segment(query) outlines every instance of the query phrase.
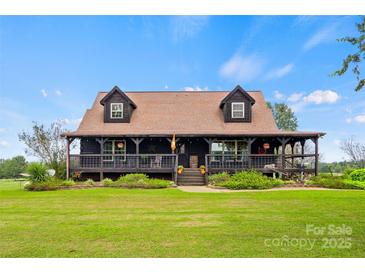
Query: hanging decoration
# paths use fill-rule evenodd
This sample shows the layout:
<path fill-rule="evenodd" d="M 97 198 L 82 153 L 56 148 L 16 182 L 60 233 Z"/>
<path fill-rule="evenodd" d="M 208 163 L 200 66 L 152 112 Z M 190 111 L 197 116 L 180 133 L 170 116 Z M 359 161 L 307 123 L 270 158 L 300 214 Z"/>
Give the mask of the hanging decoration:
<path fill-rule="evenodd" d="M 118 142 L 117 144 L 117 148 L 122 149 L 124 148 L 124 142 Z"/>
<path fill-rule="evenodd" d="M 264 143 L 263 146 L 264 149 L 266 150 L 270 148 L 270 144 L 268 143 Z"/>
<path fill-rule="evenodd" d="M 174 152 L 176 148 L 176 138 L 174 133 L 172 140 L 171 141 L 171 148 L 172 152 Z"/>

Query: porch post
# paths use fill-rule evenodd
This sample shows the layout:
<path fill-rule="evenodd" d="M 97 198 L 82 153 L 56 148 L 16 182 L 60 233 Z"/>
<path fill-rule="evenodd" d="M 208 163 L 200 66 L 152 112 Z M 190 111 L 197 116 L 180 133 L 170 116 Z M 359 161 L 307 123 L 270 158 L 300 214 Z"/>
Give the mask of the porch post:
<path fill-rule="evenodd" d="M 140 154 L 139 147 L 140 143 L 144 140 L 144 138 L 140 138 L 138 137 L 136 138 L 131 138 L 131 140 L 135 143 L 136 149 L 136 155 L 137 155 L 136 164 L 137 170 L 139 167 L 139 152 Z"/>
<path fill-rule="evenodd" d="M 253 142 L 257 139 L 255 138 L 249 138 L 247 139 L 248 153 L 248 168 L 251 169 L 252 167 L 252 155 L 251 157 L 252 151 L 252 146 Z"/>
<path fill-rule="evenodd" d="M 318 137 L 317 137 L 313 139 L 313 141 L 315 145 L 315 176 L 319 175 L 318 174 L 318 167 L 319 157 L 318 150 L 319 152 L 318 148 L 319 144 L 318 146 Z"/>
<path fill-rule="evenodd" d="M 105 138 L 101 137 L 103 138 L 96 138 L 96 140 L 100 145 L 100 181 L 104 180 L 103 179 L 103 160 L 104 148 L 104 144 L 108 139 L 109 138 Z"/>
<path fill-rule="evenodd" d="M 68 137 L 66 137 L 66 179 L 69 180 L 70 176 L 70 141 Z"/>
<path fill-rule="evenodd" d="M 291 162 L 291 167 L 294 168 L 294 159 L 293 155 L 294 157 L 294 152 L 295 142 L 290 144 L 291 146 L 291 157 L 292 155 Z"/>
<path fill-rule="evenodd" d="M 282 170 L 285 171 L 285 150 L 287 142 L 291 139 L 289 138 L 279 138 L 277 139 L 281 142 L 282 152 L 281 159 L 282 157 Z"/>

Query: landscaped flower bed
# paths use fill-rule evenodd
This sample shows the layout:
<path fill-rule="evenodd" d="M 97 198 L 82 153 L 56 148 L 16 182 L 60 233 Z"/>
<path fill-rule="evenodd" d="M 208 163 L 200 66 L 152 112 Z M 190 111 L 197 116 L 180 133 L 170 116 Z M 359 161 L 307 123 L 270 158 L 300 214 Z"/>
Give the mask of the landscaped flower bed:
<path fill-rule="evenodd" d="M 174 186 L 173 182 L 166 180 L 151 178 L 144 174 L 140 174 L 136 173 L 137 174 L 129 174 L 119 177 L 119 179 L 115 181 L 113 181 L 110 179 L 104 179 L 102 182 L 103 185 L 107 187 L 133 188 L 157 189 L 162 188 L 166 188 Z"/>
<path fill-rule="evenodd" d="M 243 172 L 238 172 L 232 175 L 225 172 L 212 175 L 208 177 L 209 184 L 213 186 L 221 187 L 238 190 L 241 189 L 267 189 L 284 185 L 284 181 L 268 177 L 256 171 L 241 171 Z"/>
<path fill-rule="evenodd" d="M 312 177 L 305 185 L 337 189 L 365 189 L 365 169 L 357 169 L 350 172 L 345 172 L 345 174 L 340 176 L 334 176 L 330 174 L 321 174 L 317 176 Z"/>

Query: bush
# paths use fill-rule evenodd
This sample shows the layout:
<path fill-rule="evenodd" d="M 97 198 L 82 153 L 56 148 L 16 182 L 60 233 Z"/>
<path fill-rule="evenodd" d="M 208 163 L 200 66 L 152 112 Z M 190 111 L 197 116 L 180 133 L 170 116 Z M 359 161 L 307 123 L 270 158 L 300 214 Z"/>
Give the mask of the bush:
<path fill-rule="evenodd" d="M 134 183 L 140 181 L 146 181 L 150 178 L 145 174 L 135 173 L 133 174 L 127 174 L 123 176 L 119 177 L 119 180 L 118 178 L 117 182 L 122 183 Z"/>
<path fill-rule="evenodd" d="M 58 184 L 54 182 L 35 182 L 37 183 L 32 182 L 32 183 L 25 185 L 24 188 L 29 191 L 45 191 L 56 190 L 59 188 L 59 184 Z"/>
<path fill-rule="evenodd" d="M 85 180 L 87 181 L 81 182 L 82 184 L 91 185 L 95 185 L 96 184 L 95 181 L 89 178 L 90 179 Z"/>
<path fill-rule="evenodd" d="M 30 176 L 30 181 L 33 183 L 39 183 L 47 181 L 49 179 L 49 175 L 47 171 L 47 167 L 41 163 L 32 163 L 28 165 L 27 171 Z"/>
<path fill-rule="evenodd" d="M 307 185 L 322 187 L 336 189 L 357 189 L 361 187 L 356 186 L 356 183 L 352 182 L 353 181 L 347 179 L 346 176 L 334 176 L 327 174 L 320 174 L 320 175 L 312 177 L 311 177 L 310 181 L 306 182 Z"/>
<path fill-rule="evenodd" d="M 227 181 L 232 177 L 226 172 L 222 172 L 220 173 L 219 173 L 211 175 L 208 176 L 208 182 L 211 184 L 217 184 L 222 183 Z"/>
<path fill-rule="evenodd" d="M 256 171 L 241 171 L 243 172 L 238 172 L 234 174 L 227 180 L 219 183 L 215 183 L 215 185 L 225 187 L 231 189 L 266 189 L 282 185 L 285 183 L 282 180 L 274 179 L 266 176 Z"/>
<path fill-rule="evenodd" d="M 61 181 L 59 184 L 59 185 L 64 186 L 74 186 L 75 184 L 76 183 L 72 180 L 67 180 L 65 181 Z"/>
<path fill-rule="evenodd" d="M 109 179 L 105 182 L 103 181 L 104 186 L 116 187 L 131 188 L 144 188 L 149 189 L 166 188 L 170 186 L 171 186 L 171 182 L 166 180 L 156 179 L 149 178 L 148 176 L 144 174 L 140 174 L 136 173 L 137 174 L 129 174 L 122 176 L 116 181 L 114 182 Z"/>
<path fill-rule="evenodd" d="M 344 169 L 343 174 L 346 178 L 350 178 L 351 171 L 352 172 L 356 169 L 354 168 L 348 167 Z"/>
<path fill-rule="evenodd" d="M 106 178 L 102 180 L 102 184 L 105 186 L 110 186 L 114 183 L 113 180 L 110 179 L 110 178 Z"/>
<path fill-rule="evenodd" d="M 365 182 L 365 168 L 361 168 L 363 169 L 357 169 L 352 171 L 349 175 L 349 177 L 352 179 L 350 180 L 356 181 Z"/>

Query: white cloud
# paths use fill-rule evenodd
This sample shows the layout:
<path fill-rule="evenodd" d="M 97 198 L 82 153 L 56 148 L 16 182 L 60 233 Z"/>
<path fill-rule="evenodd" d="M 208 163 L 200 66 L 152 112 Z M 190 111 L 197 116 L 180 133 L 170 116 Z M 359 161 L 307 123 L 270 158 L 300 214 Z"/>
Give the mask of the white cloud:
<path fill-rule="evenodd" d="M 234 80 L 240 82 L 247 82 L 252 80 L 258 76 L 262 71 L 264 61 L 261 58 L 254 54 L 247 56 L 242 56 L 238 54 L 235 54 L 226 62 L 222 65 L 219 72 L 222 77 Z"/>
<path fill-rule="evenodd" d="M 55 93 L 57 96 L 61 96 L 62 94 L 63 93 L 59 90 L 56 90 Z"/>
<path fill-rule="evenodd" d="M 59 121 L 64 124 L 67 125 L 73 125 L 78 126 L 80 123 L 82 119 L 83 118 L 73 119 L 63 118 L 65 119 L 60 119 Z"/>
<path fill-rule="evenodd" d="M 321 104 L 332 104 L 336 102 L 340 99 L 340 96 L 335 92 L 331 90 L 316 90 L 303 98 L 304 102 L 307 103 L 313 103 L 318 105 Z"/>
<path fill-rule="evenodd" d="M 0 133 L 3 133 L 7 130 L 5 128 L 0 128 Z"/>
<path fill-rule="evenodd" d="M 40 91 L 43 97 L 47 97 L 48 95 L 47 91 L 44 89 L 43 89 Z"/>
<path fill-rule="evenodd" d="M 341 144 L 341 140 L 337 139 L 336 139 L 332 142 L 336 145 L 339 146 Z"/>
<path fill-rule="evenodd" d="M 179 41 L 194 37 L 195 36 L 207 25 L 209 21 L 209 17 L 207 16 L 174 16 L 171 21 L 172 31 L 172 35 L 174 42 Z"/>
<path fill-rule="evenodd" d="M 301 93 L 297 92 L 299 93 L 294 93 L 289 96 L 287 100 L 290 102 L 297 102 L 301 100 L 303 96 L 303 93 Z"/>
<path fill-rule="evenodd" d="M 169 88 L 168 85 L 165 85 L 164 88 L 167 89 Z"/>
<path fill-rule="evenodd" d="M 8 147 L 9 145 L 10 144 L 6 141 L 2 140 L 0 140 L 0 147 Z"/>
<path fill-rule="evenodd" d="M 304 50 L 309 50 L 317 46 L 322 43 L 330 41 L 335 38 L 335 33 L 338 24 L 332 24 L 321 29 L 312 35 L 306 42 L 303 47 Z"/>
<path fill-rule="evenodd" d="M 194 87 L 184 87 L 184 91 L 207 91 L 209 90 L 208 87 L 200 88 L 202 87 L 196 86 Z"/>
<path fill-rule="evenodd" d="M 288 102 L 292 103 L 290 106 L 293 111 L 297 112 L 301 111 L 304 107 L 310 104 L 320 105 L 321 104 L 332 104 L 337 102 L 340 98 L 340 97 L 335 91 L 329 90 L 315 90 L 306 96 L 305 97 L 303 93 L 295 93 L 291 94 L 288 98 Z"/>
<path fill-rule="evenodd" d="M 290 73 L 292 70 L 294 66 L 294 64 L 290 63 L 286 65 L 275 69 L 269 72 L 267 76 L 267 79 L 270 79 L 281 78 Z"/>
<path fill-rule="evenodd" d="M 354 118 L 347 118 L 346 121 L 348 123 L 356 122 L 359 123 L 365 123 L 365 114 L 361 114 L 363 115 L 359 115 L 352 117 Z"/>
<path fill-rule="evenodd" d="M 274 97 L 279 100 L 281 100 L 285 98 L 285 95 L 280 92 L 281 91 L 275 90 L 274 93 Z"/>

